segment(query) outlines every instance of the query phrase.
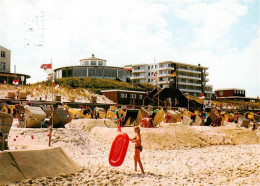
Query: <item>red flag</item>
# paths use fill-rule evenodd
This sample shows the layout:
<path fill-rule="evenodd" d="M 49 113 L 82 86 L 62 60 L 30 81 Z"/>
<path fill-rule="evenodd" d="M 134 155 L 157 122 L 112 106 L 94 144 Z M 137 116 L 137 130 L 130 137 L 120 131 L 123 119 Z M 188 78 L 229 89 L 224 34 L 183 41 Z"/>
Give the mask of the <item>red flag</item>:
<path fill-rule="evenodd" d="M 46 71 L 48 69 L 52 69 L 52 63 L 48 64 L 42 64 L 40 68 L 45 70 Z"/>
<path fill-rule="evenodd" d="M 201 99 L 205 99 L 205 96 L 206 95 L 202 94 L 198 97 Z"/>
<path fill-rule="evenodd" d="M 13 84 L 18 85 L 19 83 L 19 79 L 13 79 Z"/>

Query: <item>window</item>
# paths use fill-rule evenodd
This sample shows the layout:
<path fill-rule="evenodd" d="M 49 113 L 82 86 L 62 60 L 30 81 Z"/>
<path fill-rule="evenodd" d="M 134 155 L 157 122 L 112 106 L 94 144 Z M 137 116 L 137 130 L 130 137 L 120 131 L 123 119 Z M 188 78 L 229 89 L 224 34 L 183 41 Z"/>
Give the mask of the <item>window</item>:
<path fill-rule="evenodd" d="M 96 61 L 91 61 L 91 64 L 90 65 L 96 66 L 97 65 Z"/>
<path fill-rule="evenodd" d="M 219 95 L 222 96 L 223 96 L 223 91 L 219 91 Z"/>
<path fill-rule="evenodd" d="M 150 66 L 148 66 L 148 69 L 150 69 Z"/>
<path fill-rule="evenodd" d="M 139 95 L 139 99 L 142 99 L 144 97 L 141 95 Z"/>
<path fill-rule="evenodd" d="M 5 58 L 6 56 L 6 52 L 5 51 L 1 51 L 1 57 Z"/>
<path fill-rule="evenodd" d="M 103 62 L 102 61 L 98 61 L 98 66 L 103 66 Z"/>
<path fill-rule="evenodd" d="M 130 94 L 130 98 L 136 99 L 136 94 Z"/>
<path fill-rule="evenodd" d="M 121 98 L 127 98 L 127 94 L 125 93 L 121 93 Z"/>
<path fill-rule="evenodd" d="M 0 70 L 6 70 L 6 67 L 5 62 L 1 62 L 0 66 Z"/>
<path fill-rule="evenodd" d="M 155 65 L 155 68 L 157 68 L 157 65 Z"/>
<path fill-rule="evenodd" d="M 150 76 L 150 72 L 149 71 L 148 76 Z"/>

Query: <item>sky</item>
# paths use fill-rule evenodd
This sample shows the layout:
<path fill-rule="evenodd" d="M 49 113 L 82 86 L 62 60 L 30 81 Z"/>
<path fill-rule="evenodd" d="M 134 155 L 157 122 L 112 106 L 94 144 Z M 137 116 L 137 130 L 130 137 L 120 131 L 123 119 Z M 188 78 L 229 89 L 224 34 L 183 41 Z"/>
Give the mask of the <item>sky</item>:
<path fill-rule="evenodd" d="M 260 95 L 260 0 L 126 0 L 0 0 L 0 45 L 11 50 L 12 73 L 16 64 L 16 72 L 30 75 L 29 83 L 45 80 L 47 76 L 44 71 L 40 69 L 41 64 L 49 63 L 52 61 L 54 68 L 68 66 L 79 65 L 79 60 L 90 57 L 93 53 L 98 58 L 107 59 L 107 66 L 122 66 L 132 64 L 160 62 L 168 60 L 209 67 L 209 84 L 213 85 L 213 89 L 230 88 L 246 89 L 246 97 L 256 97 Z"/>

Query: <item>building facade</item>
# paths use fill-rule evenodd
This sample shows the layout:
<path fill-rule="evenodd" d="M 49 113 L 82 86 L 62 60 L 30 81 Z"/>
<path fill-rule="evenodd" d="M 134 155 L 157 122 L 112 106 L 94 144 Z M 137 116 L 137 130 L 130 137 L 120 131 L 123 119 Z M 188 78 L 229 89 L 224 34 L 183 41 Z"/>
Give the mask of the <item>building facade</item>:
<path fill-rule="evenodd" d="M 96 58 L 93 53 L 92 58 L 81 59 L 80 62 L 80 66 L 70 66 L 54 69 L 55 74 L 55 78 L 74 77 L 93 77 L 97 78 L 114 79 L 119 79 L 123 81 L 125 81 L 129 78 L 130 80 L 130 72 L 123 69 L 125 68 L 121 67 L 118 67 L 106 66 L 106 60 L 98 58 Z"/>
<path fill-rule="evenodd" d="M 229 89 L 221 89 L 215 90 L 215 94 L 217 98 L 222 97 L 245 97 L 245 89 L 241 89 L 231 88 Z"/>
<path fill-rule="evenodd" d="M 118 104 L 123 105 L 130 105 L 128 104 L 135 105 L 143 105 L 143 101 L 144 99 L 147 95 L 147 93 L 142 91 L 138 91 L 122 90 L 102 90 L 101 93 L 109 99 Z"/>
<path fill-rule="evenodd" d="M 231 101 L 232 100 L 237 101 L 241 101 L 256 102 L 260 102 L 260 100 L 259 98 L 247 97 L 246 98 L 246 93 L 245 89 L 230 88 L 228 89 L 219 89 L 215 90 L 216 99 L 219 100 L 227 100 Z"/>
<path fill-rule="evenodd" d="M 11 59 L 11 51 L 1 46 L 0 45 L 0 50 L 1 54 L 0 59 L 0 74 L 1 72 L 10 73 Z"/>
<path fill-rule="evenodd" d="M 0 45 L 0 50 L 1 54 L 0 59 L 0 83 L 9 83 L 9 84 L 13 83 L 13 81 L 14 79 L 19 80 L 18 83 L 19 84 L 26 84 L 26 79 L 30 78 L 30 76 L 25 74 L 11 73 L 11 52 L 10 50 L 5 48 L 1 46 Z"/>
<path fill-rule="evenodd" d="M 140 64 L 132 65 L 132 71 L 131 80 L 156 85 L 162 88 L 168 88 L 170 84 L 170 78 L 174 76 L 176 83 L 176 87 L 184 93 L 187 93 L 193 96 L 197 97 L 203 94 L 208 98 L 211 98 L 213 94 L 212 87 L 211 85 L 206 85 L 209 80 L 207 77 L 209 75 L 207 71 L 209 69 L 206 67 L 199 66 L 182 63 L 171 61 L 165 61 L 163 62 L 156 63 L 150 64 Z M 154 74 L 155 73 L 158 75 L 154 76 Z"/>

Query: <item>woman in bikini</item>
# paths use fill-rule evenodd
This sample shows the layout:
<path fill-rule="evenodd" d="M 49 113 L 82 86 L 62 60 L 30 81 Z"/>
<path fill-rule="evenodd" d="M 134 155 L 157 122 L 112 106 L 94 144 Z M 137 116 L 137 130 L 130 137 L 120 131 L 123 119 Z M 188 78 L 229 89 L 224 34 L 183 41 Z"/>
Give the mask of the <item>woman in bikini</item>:
<path fill-rule="evenodd" d="M 135 127 L 134 130 L 136 134 L 134 138 L 130 139 L 131 142 L 135 143 L 134 159 L 135 172 L 136 170 L 137 172 L 137 161 L 139 165 L 141 170 L 142 174 L 144 174 L 143 166 L 141 161 L 140 158 L 140 153 L 142 150 L 141 140 L 140 129 L 139 127 Z"/>

